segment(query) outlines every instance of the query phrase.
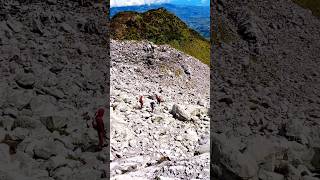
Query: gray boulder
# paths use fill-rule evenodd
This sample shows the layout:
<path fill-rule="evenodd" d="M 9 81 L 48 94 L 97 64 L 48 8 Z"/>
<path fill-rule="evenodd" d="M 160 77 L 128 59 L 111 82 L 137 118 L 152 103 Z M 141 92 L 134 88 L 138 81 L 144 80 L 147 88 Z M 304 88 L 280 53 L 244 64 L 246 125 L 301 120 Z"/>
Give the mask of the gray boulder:
<path fill-rule="evenodd" d="M 10 92 L 7 98 L 8 103 L 13 106 L 20 110 L 27 106 L 30 102 L 33 96 L 34 96 L 34 92 L 30 90 L 12 90 L 14 91 Z"/>
<path fill-rule="evenodd" d="M 57 154 L 56 149 L 55 143 L 53 141 L 49 140 L 43 140 L 38 142 L 34 145 L 33 152 L 34 150 L 34 155 L 39 158 L 46 160 L 51 159 L 49 158 Z"/>
<path fill-rule="evenodd" d="M 8 131 L 11 131 L 14 124 L 15 119 L 9 116 L 2 116 L 4 117 L 0 117 L 0 126 L 1 124 L 3 128 Z"/>
<path fill-rule="evenodd" d="M 232 143 L 228 143 L 228 139 L 224 136 L 222 135 L 214 134 L 211 140 L 212 146 L 211 154 L 213 155 L 212 161 L 216 164 L 222 168 L 222 173 L 220 178 L 225 179 L 240 179 L 238 178 L 245 179 L 256 178 L 258 174 L 258 167 L 257 163 L 251 156 L 244 154 L 241 153 L 236 147 L 232 146 Z"/>
<path fill-rule="evenodd" d="M 21 22 L 17 21 L 11 17 L 9 17 L 7 21 L 7 24 L 10 29 L 14 32 L 17 33 L 21 31 L 22 31 L 23 27 L 23 24 Z"/>
<path fill-rule="evenodd" d="M 55 105 L 56 100 L 52 97 L 43 95 L 40 95 L 33 97 L 30 102 L 30 106 L 33 114 L 35 115 L 44 116 L 48 116 L 52 115 L 57 114 L 58 108 L 56 104 Z"/>
<path fill-rule="evenodd" d="M 173 115 L 174 119 L 175 118 L 182 121 L 189 121 L 190 119 L 190 117 L 187 112 L 181 105 L 175 104 L 172 106 L 171 114 Z"/>
<path fill-rule="evenodd" d="M 259 173 L 259 179 L 264 180 L 283 180 L 285 179 L 283 175 L 273 172 L 266 171 L 264 170 L 260 170 Z"/>
<path fill-rule="evenodd" d="M 300 120 L 295 118 L 291 118 L 285 125 L 285 134 L 289 140 L 298 141 L 296 142 L 301 142 L 302 144 L 306 144 L 307 142 L 307 133 L 306 129 L 303 125 L 303 122 Z"/>
<path fill-rule="evenodd" d="M 58 156 L 54 156 L 49 159 L 49 165 L 51 169 L 56 169 L 63 166 L 67 165 L 68 161 L 65 157 L 61 155 L 56 155 Z"/>
<path fill-rule="evenodd" d="M 57 169 L 53 172 L 53 178 L 57 180 L 65 180 L 69 179 L 72 174 L 73 173 L 71 168 L 67 167 L 61 167 Z"/>
<path fill-rule="evenodd" d="M 60 131 L 67 128 L 67 126 L 69 119 L 67 116 L 59 115 L 59 113 L 56 114 L 58 115 L 45 116 L 41 116 L 40 119 L 41 123 L 50 131 L 53 132 L 55 130 Z"/>
<path fill-rule="evenodd" d="M 29 73 L 21 73 L 17 75 L 16 74 L 15 80 L 17 84 L 23 88 L 29 89 L 33 88 L 33 86 L 35 83 L 35 78 L 33 74 Z"/>
<path fill-rule="evenodd" d="M 17 128 L 17 127 L 29 129 L 34 129 L 41 126 L 41 124 L 38 119 L 27 116 L 21 116 L 17 117 L 14 121 L 13 128 Z"/>

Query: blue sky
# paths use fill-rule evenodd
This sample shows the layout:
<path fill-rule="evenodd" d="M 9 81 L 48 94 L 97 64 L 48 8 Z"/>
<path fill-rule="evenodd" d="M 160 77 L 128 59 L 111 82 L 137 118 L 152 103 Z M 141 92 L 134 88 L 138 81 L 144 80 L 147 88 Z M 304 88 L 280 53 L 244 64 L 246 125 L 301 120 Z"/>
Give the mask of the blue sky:
<path fill-rule="evenodd" d="M 174 4 L 178 4 L 191 5 L 208 5 L 209 7 L 210 3 L 210 0 L 170 0 L 170 3 Z"/>
<path fill-rule="evenodd" d="M 209 6 L 210 2 L 210 0 L 110 0 L 110 3 L 111 7 L 127 6 L 138 5 L 154 4 L 161 3 L 169 3 L 183 5 L 204 5 Z"/>

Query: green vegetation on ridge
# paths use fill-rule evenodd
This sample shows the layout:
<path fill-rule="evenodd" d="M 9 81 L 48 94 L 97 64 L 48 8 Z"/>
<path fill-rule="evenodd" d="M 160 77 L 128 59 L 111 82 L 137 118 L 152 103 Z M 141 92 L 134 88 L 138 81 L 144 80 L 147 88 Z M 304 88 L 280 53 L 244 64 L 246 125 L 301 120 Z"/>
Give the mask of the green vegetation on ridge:
<path fill-rule="evenodd" d="M 199 33 L 194 30 L 190 29 L 187 25 L 176 16 L 163 8 L 160 8 L 141 13 L 131 11 L 121 12 L 115 15 L 111 20 L 111 34 L 113 38 L 123 40 L 148 40 L 157 44 L 168 44 L 173 47 L 190 55 L 200 60 L 204 63 L 208 65 L 210 64 L 210 42 L 206 39 L 202 37 Z"/>

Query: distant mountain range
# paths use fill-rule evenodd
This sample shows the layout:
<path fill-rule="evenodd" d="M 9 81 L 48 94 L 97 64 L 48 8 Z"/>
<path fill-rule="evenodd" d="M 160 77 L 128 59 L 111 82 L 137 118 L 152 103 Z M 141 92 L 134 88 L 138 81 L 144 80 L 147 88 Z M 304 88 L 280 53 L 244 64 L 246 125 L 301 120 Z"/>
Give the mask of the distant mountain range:
<path fill-rule="evenodd" d="M 208 6 L 196 6 L 184 5 L 162 4 L 155 4 L 151 5 L 136 6 L 116 7 L 112 7 L 110 10 L 110 14 L 111 18 L 116 14 L 120 12 L 127 11 L 134 11 L 142 13 L 152 9 L 157 9 L 162 7 L 173 13 L 183 21 L 191 28 L 195 30 L 201 34 L 201 35 L 207 39 L 210 39 L 210 7 Z"/>

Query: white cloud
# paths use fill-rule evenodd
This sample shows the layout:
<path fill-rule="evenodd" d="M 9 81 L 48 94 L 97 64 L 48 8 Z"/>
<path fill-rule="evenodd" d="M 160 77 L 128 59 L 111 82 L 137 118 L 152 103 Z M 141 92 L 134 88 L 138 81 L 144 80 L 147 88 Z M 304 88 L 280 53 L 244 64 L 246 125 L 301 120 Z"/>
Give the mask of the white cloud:
<path fill-rule="evenodd" d="M 148 5 L 156 3 L 166 3 L 170 1 L 171 0 L 110 0 L 110 6 L 113 7 L 125 6 L 142 5 L 146 5 L 146 4 Z"/>
<path fill-rule="evenodd" d="M 201 3 L 204 4 L 208 2 L 208 0 L 201 0 Z"/>

